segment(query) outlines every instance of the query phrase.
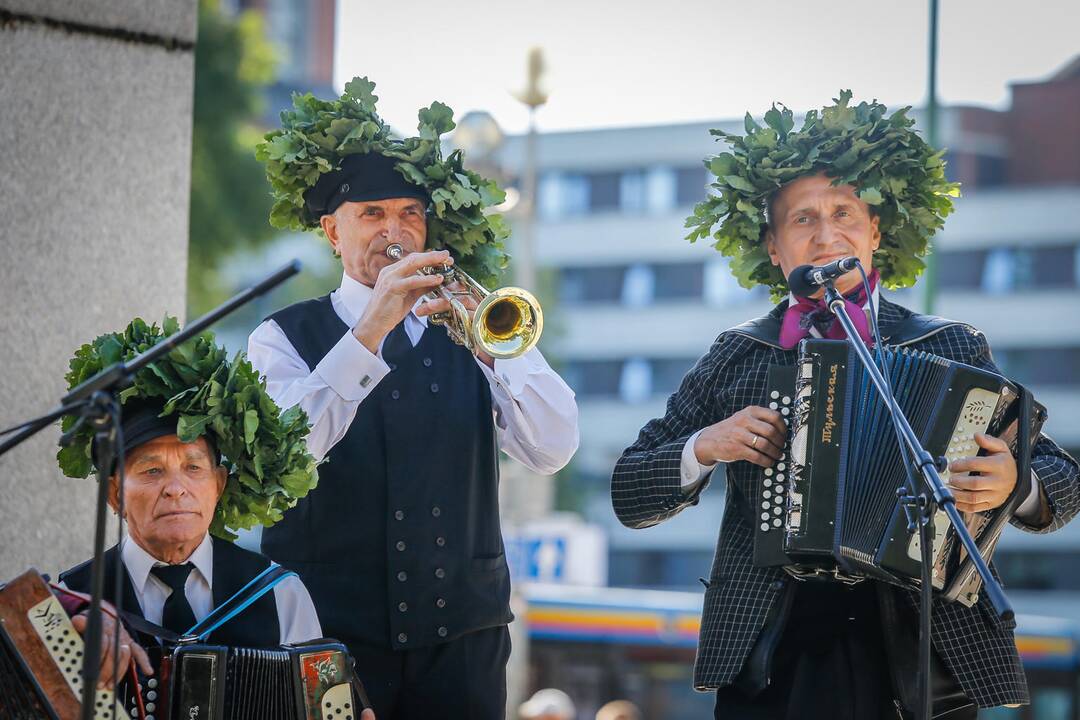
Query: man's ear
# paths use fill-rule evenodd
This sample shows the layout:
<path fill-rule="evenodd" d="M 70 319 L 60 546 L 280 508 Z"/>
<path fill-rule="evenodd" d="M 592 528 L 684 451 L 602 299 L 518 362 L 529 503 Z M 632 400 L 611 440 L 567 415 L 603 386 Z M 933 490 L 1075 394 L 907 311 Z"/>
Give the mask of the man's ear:
<path fill-rule="evenodd" d="M 220 464 L 212 471 L 214 472 L 217 489 L 217 499 L 220 500 L 227 480 L 227 476 L 228 472 L 225 466 Z"/>
<path fill-rule="evenodd" d="M 113 474 L 109 479 L 108 495 L 107 500 L 108 503 L 115 513 L 119 513 L 119 480 L 117 475 Z"/>
<path fill-rule="evenodd" d="M 776 241 L 774 233 L 771 229 L 766 229 L 764 236 L 764 241 L 771 263 L 775 266 L 780 266 L 780 260 L 779 255 L 776 249 Z"/>
<path fill-rule="evenodd" d="M 879 227 L 880 217 L 875 214 L 871 216 L 872 240 L 872 248 L 874 252 L 879 248 L 881 240 L 881 233 Z"/>
<path fill-rule="evenodd" d="M 337 218 L 332 214 L 321 215 L 320 221 L 320 225 L 322 229 L 333 249 L 335 255 L 340 255 L 339 245 L 340 239 L 337 224 Z"/>

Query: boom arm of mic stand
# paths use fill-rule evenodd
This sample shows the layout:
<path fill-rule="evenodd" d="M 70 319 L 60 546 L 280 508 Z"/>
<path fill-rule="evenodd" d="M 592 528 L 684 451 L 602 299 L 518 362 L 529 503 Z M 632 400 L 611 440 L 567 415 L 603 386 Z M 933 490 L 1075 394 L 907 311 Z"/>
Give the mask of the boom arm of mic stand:
<path fill-rule="evenodd" d="M 176 333 L 130 361 L 118 363 L 105 369 L 74 388 L 62 399 L 61 405 L 42 417 L 24 424 L 22 428 L 0 443 L 0 455 L 4 454 L 46 427 L 61 416 L 68 414 L 85 405 L 95 391 L 107 389 L 117 391 L 129 385 L 132 377 L 136 371 L 166 354 L 178 345 L 197 334 L 237 308 L 271 289 L 300 270 L 300 261 L 294 260 L 254 286 L 250 287 Z"/>
<path fill-rule="evenodd" d="M 955 498 L 941 480 L 934 460 L 923 447 L 895 400 L 853 324 L 846 310 L 843 298 L 831 282 L 826 285 L 825 299 L 830 309 L 841 323 L 879 393 L 888 404 L 896 410 L 895 415 L 903 437 L 918 465 L 920 472 L 936 503 L 945 510 L 960 540 L 971 559 L 984 584 L 984 588 L 999 617 L 1006 622 L 1013 619 L 1014 611 L 999 582 L 993 576 L 975 541 L 968 530 L 955 506 Z"/>

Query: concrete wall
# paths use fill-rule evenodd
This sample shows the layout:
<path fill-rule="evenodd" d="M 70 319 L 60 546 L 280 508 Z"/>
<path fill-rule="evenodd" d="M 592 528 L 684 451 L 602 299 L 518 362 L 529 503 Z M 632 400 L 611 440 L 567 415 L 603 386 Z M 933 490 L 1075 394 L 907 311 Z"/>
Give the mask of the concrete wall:
<path fill-rule="evenodd" d="M 118 330 L 135 315 L 157 320 L 167 311 L 182 317 L 185 303 L 194 47 L 197 0 L 84 0 L 78 3 L 16 0 L 0 0 L 0 389 L 0 426 L 5 427 L 50 409 L 66 389 L 63 377 L 74 349 L 100 333 Z M 55 425 L 0 459 L 0 582 L 32 565 L 51 574 L 89 557 L 93 534 L 94 481 L 63 478 L 54 462 L 59 428 Z"/>

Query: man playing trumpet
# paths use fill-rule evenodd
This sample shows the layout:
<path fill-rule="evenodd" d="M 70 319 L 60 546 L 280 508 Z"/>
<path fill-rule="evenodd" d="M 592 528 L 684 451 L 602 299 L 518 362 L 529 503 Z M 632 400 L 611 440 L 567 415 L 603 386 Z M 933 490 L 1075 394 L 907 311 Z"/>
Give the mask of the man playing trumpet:
<path fill-rule="evenodd" d="M 462 168 L 459 152 L 442 158 L 438 136 L 454 127 L 449 108 L 438 103 L 420 112 L 419 137 L 396 140 L 375 112 L 374 84 L 355 78 L 338 101 L 324 102 L 307 95 L 294 97 L 296 107 L 258 149 L 278 199 L 270 220 L 279 227 L 321 230 L 344 266 L 340 287 L 328 295 L 296 304 L 271 315 L 248 339 L 251 361 L 266 375 L 268 392 L 282 407 L 300 406 L 310 419 L 310 451 L 330 461 L 320 468 L 320 486 L 263 536 L 263 551 L 285 566 L 303 573 L 327 634 L 348 644 L 379 718 L 503 718 L 505 703 L 505 667 L 509 653 L 509 579 L 498 519 L 498 448 L 540 474 L 554 473 L 565 465 L 578 445 L 575 396 L 535 348 L 513 359 L 495 359 L 477 347 L 475 354 L 454 343 L 430 316 L 451 310 L 445 297 L 424 302 L 424 296 L 444 284 L 444 274 L 422 271 L 455 264 L 488 286 L 505 263 L 500 240 L 506 235 L 499 218 L 482 212 L 502 199 L 497 186 Z M 402 259 L 393 262 L 386 251 L 400 245 Z M 477 301 L 466 296 L 461 303 L 471 312 Z"/>

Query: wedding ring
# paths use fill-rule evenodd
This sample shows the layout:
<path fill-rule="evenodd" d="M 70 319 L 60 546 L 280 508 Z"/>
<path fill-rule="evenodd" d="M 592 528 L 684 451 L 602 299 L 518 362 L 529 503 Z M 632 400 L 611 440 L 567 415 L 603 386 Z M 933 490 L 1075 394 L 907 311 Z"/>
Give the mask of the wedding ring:
<path fill-rule="evenodd" d="M 756 445 L 760 437 L 754 434 L 754 438 L 751 444 L 752 448 L 756 449 Z"/>

